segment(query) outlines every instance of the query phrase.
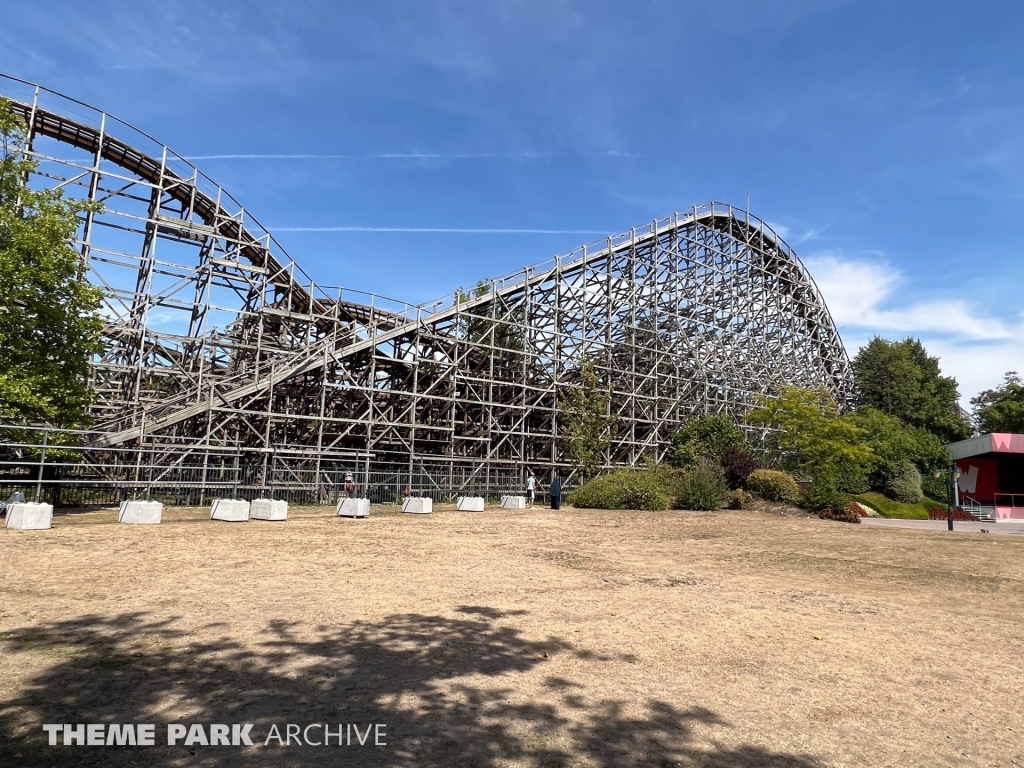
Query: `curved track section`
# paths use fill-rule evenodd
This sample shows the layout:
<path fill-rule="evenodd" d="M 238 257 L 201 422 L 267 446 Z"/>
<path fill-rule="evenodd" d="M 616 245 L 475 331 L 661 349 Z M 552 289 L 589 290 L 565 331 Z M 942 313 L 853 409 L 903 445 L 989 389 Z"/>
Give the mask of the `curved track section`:
<path fill-rule="evenodd" d="M 207 388 L 256 382 L 268 377 L 270 368 L 286 368 L 295 357 L 304 357 L 310 342 L 341 345 L 382 328 L 393 328 L 408 321 L 410 306 L 370 296 L 319 286 L 296 265 L 271 235 L 228 194 L 186 160 L 139 130 L 87 105 L 25 81 L 0 76 L 0 96 L 7 98 L 29 127 L 27 153 L 40 164 L 31 184 L 63 189 L 67 195 L 102 202 L 102 212 L 84 217 L 78 238 L 89 279 L 105 290 L 106 352 L 93 366 L 97 427 L 112 430 L 145 420 L 150 409 L 166 410 L 169 401 L 196 401 Z"/>
<path fill-rule="evenodd" d="M 144 134 L 104 113 L 31 84 L 6 78 L 0 89 L 30 125 L 28 151 L 41 163 L 32 184 L 56 186 L 104 204 L 104 212 L 83 219 L 79 241 L 90 279 L 107 291 L 107 352 L 94 364 L 96 450 L 156 439 L 163 445 L 234 446 L 245 461 L 266 466 L 268 453 L 319 480 L 325 466 L 378 466 L 407 476 L 448 477 L 448 487 L 506 487 L 491 477 L 519 477 L 524 467 L 559 467 L 557 391 L 578 379 L 581 360 L 591 358 L 610 392 L 617 433 L 605 459 L 609 466 L 662 458 L 673 430 L 694 413 L 743 412 L 755 396 L 788 384 L 825 387 L 841 402 L 850 396 L 849 360 L 817 288 L 796 255 L 763 221 L 723 203 L 707 203 L 499 279 L 481 281 L 475 290 L 417 306 L 314 283 L 240 205 L 184 159 Z M 167 453 L 167 463 L 187 463 L 180 451 Z"/>

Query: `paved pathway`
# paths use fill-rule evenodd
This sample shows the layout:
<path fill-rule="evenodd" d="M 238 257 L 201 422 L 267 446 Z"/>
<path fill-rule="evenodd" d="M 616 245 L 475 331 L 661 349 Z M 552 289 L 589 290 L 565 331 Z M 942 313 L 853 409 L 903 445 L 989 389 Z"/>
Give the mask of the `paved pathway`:
<path fill-rule="evenodd" d="M 954 532 L 980 533 L 986 531 L 991 534 L 1003 535 L 1024 536 L 1024 521 L 994 523 L 954 521 Z M 861 522 L 865 525 L 881 527 L 936 531 L 947 531 L 947 520 L 911 520 L 876 518 L 862 518 Z"/>

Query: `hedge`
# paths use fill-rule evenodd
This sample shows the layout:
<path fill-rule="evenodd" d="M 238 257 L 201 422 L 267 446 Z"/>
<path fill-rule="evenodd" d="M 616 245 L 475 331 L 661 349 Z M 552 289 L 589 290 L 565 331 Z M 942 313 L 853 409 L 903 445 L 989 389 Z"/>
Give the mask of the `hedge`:
<path fill-rule="evenodd" d="M 783 471 L 764 469 L 759 469 L 751 473 L 746 480 L 747 489 L 755 495 L 768 501 L 789 502 L 795 502 L 799 497 L 800 493 L 799 488 L 791 475 Z"/>

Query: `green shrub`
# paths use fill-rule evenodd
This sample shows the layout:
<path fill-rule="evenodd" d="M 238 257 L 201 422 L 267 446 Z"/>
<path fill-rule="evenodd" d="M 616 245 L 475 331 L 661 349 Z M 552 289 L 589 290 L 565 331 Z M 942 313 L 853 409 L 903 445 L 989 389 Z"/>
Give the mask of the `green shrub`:
<path fill-rule="evenodd" d="M 929 519 L 928 508 L 937 508 L 945 509 L 946 505 L 925 497 L 917 504 L 906 504 L 890 499 L 879 493 L 870 492 L 854 497 L 860 501 L 878 511 L 883 517 L 901 519 Z"/>
<path fill-rule="evenodd" d="M 829 473 L 833 475 L 836 488 L 850 495 L 854 495 L 866 492 L 871 488 L 868 476 L 862 467 L 852 466 L 840 466 L 831 469 Z"/>
<path fill-rule="evenodd" d="M 656 476 L 648 472 L 629 473 L 627 480 L 623 483 L 621 508 L 625 509 L 648 510 L 663 510 L 669 507 L 670 497 L 665 492 Z"/>
<path fill-rule="evenodd" d="M 720 462 L 725 451 L 732 447 L 747 449 L 747 441 L 743 429 L 738 425 L 733 417 L 727 414 L 700 415 L 688 420 L 672 435 L 667 460 L 673 466 L 679 468 L 691 468 L 704 459 Z"/>
<path fill-rule="evenodd" d="M 906 504 L 918 504 L 923 496 L 921 475 L 915 466 L 910 461 L 904 461 L 898 472 L 889 480 L 886 489 L 886 495 L 899 502 Z"/>
<path fill-rule="evenodd" d="M 726 507 L 729 509 L 746 509 L 750 504 L 753 499 L 752 495 L 742 489 L 736 489 L 729 492 L 726 501 Z"/>
<path fill-rule="evenodd" d="M 756 496 L 769 501 L 794 502 L 799 498 L 799 488 L 791 475 L 783 471 L 764 469 L 759 469 L 752 472 L 748 477 L 746 483 L 748 490 Z"/>
<path fill-rule="evenodd" d="M 922 473 L 921 477 L 922 481 L 921 485 L 924 497 L 935 499 L 946 499 L 950 490 L 946 487 L 946 476 L 935 477 L 930 473 Z"/>
<path fill-rule="evenodd" d="M 592 479 L 568 496 L 567 502 L 576 507 L 602 509 L 629 509 L 662 510 L 668 508 L 670 498 L 656 472 L 639 470 L 619 470 Z"/>
<path fill-rule="evenodd" d="M 675 507 L 679 509 L 698 510 L 714 510 L 719 508 L 725 500 L 728 490 L 721 467 L 705 460 L 693 467 L 679 473 Z"/>
<path fill-rule="evenodd" d="M 806 491 L 801 500 L 801 506 L 811 511 L 819 512 L 826 509 L 834 511 L 844 509 L 850 503 L 850 495 L 838 489 L 834 480 L 829 477 L 821 477 L 812 482 L 811 487 Z"/>

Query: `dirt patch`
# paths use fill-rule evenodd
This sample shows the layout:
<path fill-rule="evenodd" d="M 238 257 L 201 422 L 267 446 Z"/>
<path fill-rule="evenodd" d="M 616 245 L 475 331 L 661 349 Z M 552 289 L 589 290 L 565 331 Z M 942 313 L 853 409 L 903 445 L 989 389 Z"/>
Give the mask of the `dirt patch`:
<path fill-rule="evenodd" d="M 1024 626 L 1024 540 L 841 525 L 781 511 L 703 513 L 498 510 L 469 516 L 444 507 L 422 518 L 375 506 L 370 520 L 337 519 L 328 509 L 296 508 L 287 522 L 215 523 L 205 510 L 168 509 L 161 526 L 118 526 L 114 510 L 57 516 L 52 531 L 0 531 L 0 765 L 183 765 L 550 766 L 796 766 L 1024 766 Z M 260 744 L 274 723 L 387 723 L 387 747 L 168 747 L 163 741 L 165 723 L 251 723 Z M 42 723 L 129 723 L 158 723 L 158 747 L 46 747 Z"/>

